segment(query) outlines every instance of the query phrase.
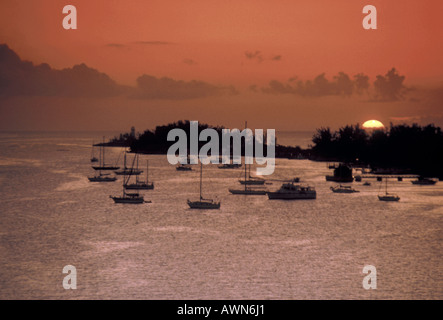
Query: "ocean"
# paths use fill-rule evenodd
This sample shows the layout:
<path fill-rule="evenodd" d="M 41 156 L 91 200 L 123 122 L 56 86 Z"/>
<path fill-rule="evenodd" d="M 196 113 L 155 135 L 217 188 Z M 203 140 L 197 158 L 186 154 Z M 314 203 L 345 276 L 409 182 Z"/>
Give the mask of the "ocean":
<path fill-rule="evenodd" d="M 310 299 L 443 299 L 442 241 L 443 237 L 443 181 L 431 186 L 415 186 L 407 179 L 400 181 L 390 179 L 388 189 L 402 197 L 399 202 L 381 202 L 377 197 L 384 187 L 372 178 L 370 186 L 363 186 L 361 181 L 351 185 L 361 192 L 352 194 L 335 194 L 330 189 L 335 183 L 326 181 L 325 176 L 331 172 L 325 163 L 306 160 L 277 159 L 275 171 L 266 187 L 270 190 L 277 190 L 284 180 L 299 177 L 302 183 L 316 187 L 318 199 L 293 201 L 268 200 L 267 196 L 230 195 L 227 188 L 240 186 L 238 180 L 243 174 L 242 169 L 220 170 L 215 164 L 203 167 L 203 196 L 221 200 L 221 210 L 191 210 L 186 199 L 199 199 L 199 174 L 198 165 L 191 172 L 179 172 L 168 163 L 165 155 L 141 155 L 140 163 L 144 165 L 149 159 L 149 179 L 154 182 L 156 189 L 142 192 L 146 199 L 153 202 L 139 205 L 115 204 L 109 196 L 122 194 L 122 177 L 112 183 L 91 183 L 86 177 L 94 175 L 90 162 L 92 141 L 101 141 L 102 133 L 3 133 L 0 140 L 0 299 L 258 299 L 287 300 Z M 308 147 L 312 133 L 286 133 L 279 138 L 278 143 Z M 63 267 L 73 265 L 77 271 L 77 290 L 66 290 L 63 286 Z M 366 290 L 362 284 L 366 275 L 362 269 L 369 264 L 376 268 L 377 288 Z M 106 159 L 112 164 L 122 161 L 122 148 L 106 148 Z"/>

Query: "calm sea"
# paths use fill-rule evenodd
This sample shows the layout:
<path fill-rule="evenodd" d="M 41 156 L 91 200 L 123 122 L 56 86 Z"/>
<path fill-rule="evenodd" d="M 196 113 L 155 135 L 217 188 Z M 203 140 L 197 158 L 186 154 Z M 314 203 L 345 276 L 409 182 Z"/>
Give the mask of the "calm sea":
<path fill-rule="evenodd" d="M 142 192 L 151 203 L 136 205 L 117 205 L 108 196 L 122 194 L 121 178 L 112 184 L 89 183 L 87 177 L 94 174 L 89 161 L 92 141 L 101 139 L 102 133 L 0 133 L 0 299 L 363 299 L 443 299 L 442 231 L 443 225 L 443 181 L 431 186 L 413 186 L 409 180 L 389 182 L 388 189 L 402 197 L 399 203 L 380 202 L 377 197 L 381 185 L 372 179 L 372 186 L 364 186 L 359 181 L 352 184 L 360 193 L 335 195 L 330 189 L 333 183 L 325 181 L 325 175 L 331 173 L 325 163 L 297 160 L 277 159 L 276 169 L 267 188 L 275 191 L 281 184 L 281 180 L 297 177 L 316 188 L 318 199 L 302 201 L 269 201 L 266 196 L 248 196 L 230 195 L 228 188 L 237 186 L 243 170 L 219 170 L 216 165 L 205 166 L 203 172 L 203 193 L 205 197 L 218 198 L 221 202 L 221 210 L 203 211 L 189 209 L 185 200 L 198 198 L 199 171 L 177 172 L 164 155 L 141 156 L 141 164 L 149 159 L 149 178 L 155 183 L 155 190 Z M 374 265 L 377 271 L 377 289 L 368 291 L 362 287 L 364 265 Z M 77 290 L 65 290 L 62 285 L 65 265 L 74 265 L 77 270 Z M 288 135 L 283 139 L 304 146 L 312 134 L 307 133 Z M 107 147 L 106 156 L 110 163 L 121 162 L 122 149 Z"/>

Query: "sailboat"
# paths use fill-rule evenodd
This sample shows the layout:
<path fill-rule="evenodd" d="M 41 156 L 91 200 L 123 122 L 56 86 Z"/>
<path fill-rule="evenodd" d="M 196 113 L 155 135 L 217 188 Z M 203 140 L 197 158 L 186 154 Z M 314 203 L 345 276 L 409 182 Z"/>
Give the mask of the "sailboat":
<path fill-rule="evenodd" d="M 385 194 L 383 195 L 378 195 L 379 200 L 382 201 L 399 201 L 400 199 L 400 197 L 399 196 L 395 194 L 391 194 L 387 192 L 387 181 L 388 179 L 386 178 L 385 190 Z"/>
<path fill-rule="evenodd" d="M 138 180 L 138 175 L 136 175 L 136 182 L 131 184 L 125 184 L 124 186 L 126 190 L 149 190 L 154 189 L 154 184 L 153 182 L 149 183 L 148 176 L 149 170 L 148 172 L 149 165 L 149 161 L 147 160 L 146 180 L 146 182 Z M 138 160 L 137 162 L 137 170 L 138 168 Z"/>
<path fill-rule="evenodd" d="M 91 167 L 95 170 L 101 171 L 102 170 L 117 170 L 121 167 L 115 166 L 106 166 L 105 163 L 105 153 L 104 140 L 104 136 L 103 139 L 103 143 L 101 147 L 100 148 L 100 161 L 99 166 L 93 166 Z"/>
<path fill-rule="evenodd" d="M 94 156 L 94 141 L 92 145 L 91 156 L 90 161 L 93 162 L 97 162 L 99 161 L 98 158 Z"/>
<path fill-rule="evenodd" d="M 202 171 L 203 166 L 201 162 L 200 164 L 200 197 L 198 201 L 190 201 L 188 198 L 187 202 L 190 208 L 193 209 L 219 209 L 220 207 L 220 202 L 217 202 L 212 199 L 206 199 L 202 197 Z"/>
<path fill-rule="evenodd" d="M 251 165 L 250 164 L 248 165 L 245 164 L 245 176 L 244 180 L 240 179 L 239 181 L 241 184 L 248 185 L 263 185 L 265 182 L 265 180 L 261 178 L 257 177 L 252 177 L 250 173 L 250 169 Z M 247 170 L 249 171 L 248 178 L 246 176 L 246 169 L 247 165 L 249 169 Z"/>
<path fill-rule="evenodd" d="M 244 189 L 229 189 L 229 192 L 233 194 L 252 195 L 266 195 L 267 191 L 263 189 L 253 189 L 248 186 L 255 183 L 246 183 L 248 182 L 247 177 L 247 166 L 245 163 L 245 175 L 244 180 L 238 180 L 244 185 Z M 260 180 L 263 182 L 264 184 L 264 180 Z M 250 180 L 253 181 L 255 180 Z"/>
<path fill-rule="evenodd" d="M 123 192 L 122 196 L 110 196 L 114 201 L 115 203 L 130 204 L 141 204 L 145 202 L 144 197 L 140 195 L 138 191 L 135 193 L 127 193 L 125 187 L 125 186 L 128 182 L 130 178 L 130 174 L 127 179 L 125 173 L 123 180 Z"/>
<path fill-rule="evenodd" d="M 125 149 L 124 158 L 124 167 L 123 169 L 118 171 L 114 171 L 116 175 L 138 175 L 142 173 L 143 171 L 138 169 L 138 165 L 137 166 L 137 168 L 128 168 L 126 165 L 126 156 L 127 152 Z M 135 159 L 137 159 L 137 163 L 138 163 L 138 154 L 136 154 L 134 158 Z"/>

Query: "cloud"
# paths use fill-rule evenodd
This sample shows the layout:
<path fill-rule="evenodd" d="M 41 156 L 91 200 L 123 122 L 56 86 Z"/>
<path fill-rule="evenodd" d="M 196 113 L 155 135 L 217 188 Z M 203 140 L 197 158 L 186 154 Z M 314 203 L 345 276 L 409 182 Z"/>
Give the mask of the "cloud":
<path fill-rule="evenodd" d="M 148 75 L 143 75 L 137 79 L 137 85 L 133 87 L 119 85 L 107 75 L 89 67 L 83 64 L 60 70 L 52 69 L 48 64 L 34 65 L 30 62 L 21 60 L 17 54 L 6 45 L 0 45 L 0 97 L 15 96 L 36 96 L 49 97 L 53 96 L 64 97 L 89 97 L 93 98 L 123 96 L 141 99 L 169 99 L 173 100 L 192 99 L 221 95 L 234 95 L 239 93 L 233 86 L 216 86 L 206 82 L 195 80 L 189 81 L 175 80 L 167 77 L 159 78 Z M 189 58 L 183 62 L 192 65 L 197 63 Z"/>
<path fill-rule="evenodd" d="M 207 83 L 208 82 L 194 80 L 190 81 L 175 80 L 167 77 L 159 78 L 149 75 L 142 75 L 137 80 L 137 86 L 132 97 L 138 99 L 160 99 L 181 100 L 201 98 L 226 94 L 232 95 L 238 93 L 234 87 L 220 87 Z"/>
<path fill-rule="evenodd" d="M 196 65 L 199 64 L 195 61 L 191 59 L 184 59 L 183 62 L 184 63 L 190 66 Z"/>
<path fill-rule="evenodd" d="M 122 48 L 127 47 L 127 45 L 118 43 L 111 43 L 104 45 L 107 47 L 118 48 Z"/>
<path fill-rule="evenodd" d="M 309 97 L 338 96 L 351 96 L 355 94 L 361 95 L 366 93 L 370 102 L 389 102 L 402 100 L 407 93 L 414 90 L 403 85 L 405 77 L 398 74 L 395 68 L 387 72 L 385 76 L 378 75 L 373 84 L 372 92 L 370 92 L 370 86 L 369 77 L 362 73 L 356 74 L 351 78 L 348 74 L 341 72 L 334 76 L 332 81 L 327 79 L 324 72 L 311 80 L 302 81 L 295 77 L 290 78 L 287 82 L 283 82 L 276 80 L 271 80 L 268 86 L 261 88 L 262 93 L 275 94 L 291 94 Z"/>
<path fill-rule="evenodd" d="M 404 96 L 407 89 L 403 84 L 406 76 L 400 76 L 395 68 L 390 69 L 384 76 L 378 74 L 374 83 L 375 93 L 374 100 L 382 102 L 389 102 L 401 100 Z"/>
<path fill-rule="evenodd" d="M 173 45 L 176 43 L 164 41 L 135 41 L 134 44 L 141 45 L 159 45 Z"/>
<path fill-rule="evenodd" d="M 247 51 L 246 50 L 245 55 L 248 60 L 253 60 L 259 62 L 257 63 L 261 63 L 264 60 L 262 55 L 260 51 L 250 52 L 252 51 Z"/>
<path fill-rule="evenodd" d="M 261 51 L 257 50 L 255 51 L 248 51 L 244 52 L 245 56 L 248 60 L 254 61 L 258 63 L 262 63 L 264 61 L 270 61 L 277 62 L 282 60 L 282 56 L 280 55 L 274 55 L 268 58 L 265 58 L 262 53 Z"/>
<path fill-rule="evenodd" d="M 0 96 L 64 96 L 87 97 L 106 97 L 118 95 L 124 91 L 125 87 L 119 85 L 107 75 L 89 67 L 84 64 L 76 65 L 73 67 L 60 70 L 53 69 L 47 64 L 34 65 L 33 63 L 26 61 L 22 61 L 17 54 L 3 43 L 0 47 Z"/>

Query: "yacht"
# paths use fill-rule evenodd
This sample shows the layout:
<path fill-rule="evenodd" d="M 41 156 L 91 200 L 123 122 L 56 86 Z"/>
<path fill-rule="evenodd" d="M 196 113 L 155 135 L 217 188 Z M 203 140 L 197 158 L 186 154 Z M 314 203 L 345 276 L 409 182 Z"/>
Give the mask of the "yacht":
<path fill-rule="evenodd" d="M 350 186 L 340 185 L 342 184 L 329 188 L 335 193 L 355 193 L 360 191 L 354 189 Z"/>
<path fill-rule="evenodd" d="M 271 199 L 298 200 L 299 199 L 316 199 L 316 191 L 314 187 L 306 186 L 302 186 L 293 182 L 288 182 L 290 183 L 285 183 L 281 186 L 279 190 L 274 192 L 267 192 L 268 198 Z"/>
<path fill-rule="evenodd" d="M 436 180 L 422 177 L 420 177 L 415 180 L 411 181 L 412 184 L 419 185 L 433 185 L 437 183 L 437 181 Z"/>

